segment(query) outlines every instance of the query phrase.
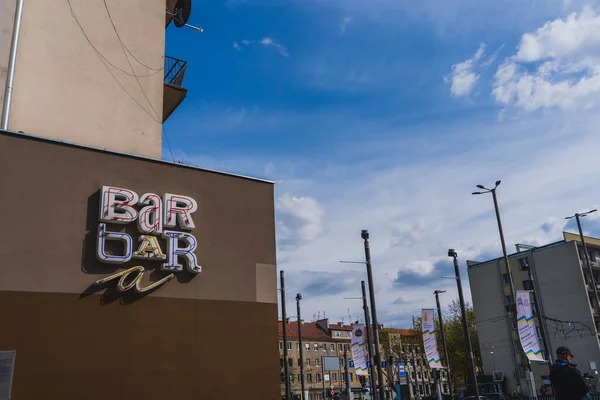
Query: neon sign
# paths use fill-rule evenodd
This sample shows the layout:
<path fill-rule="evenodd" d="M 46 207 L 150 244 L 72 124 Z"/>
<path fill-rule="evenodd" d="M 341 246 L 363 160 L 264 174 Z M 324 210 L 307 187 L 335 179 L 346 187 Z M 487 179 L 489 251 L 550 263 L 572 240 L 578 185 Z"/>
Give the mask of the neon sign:
<path fill-rule="evenodd" d="M 195 226 L 192 215 L 198 208 L 196 201 L 190 197 L 167 193 L 161 197 L 153 193 L 146 193 L 141 196 L 129 189 L 107 186 L 103 186 L 101 190 L 100 213 L 97 234 L 96 256 L 101 263 L 124 264 L 133 259 L 162 262 L 160 269 L 170 273 L 158 281 L 144 287 L 141 286 L 141 280 L 146 269 L 142 266 L 136 266 L 116 273 L 95 282 L 96 286 L 118 278 L 117 291 L 122 292 L 132 289 L 139 293 L 144 293 L 157 287 L 172 279 L 175 273 L 186 270 L 194 274 L 201 272 L 201 267 L 198 263 L 194 252 L 197 246 L 196 238 L 190 233 L 169 229 L 193 230 Z M 109 231 L 106 224 L 130 224 L 135 222 L 140 233 L 137 246 L 134 250 L 134 239 L 130 234 L 123 232 Z M 107 250 L 106 245 L 110 242 L 119 247 L 119 251 L 112 252 Z M 161 248 L 159 237 L 166 241 L 166 254 Z"/>

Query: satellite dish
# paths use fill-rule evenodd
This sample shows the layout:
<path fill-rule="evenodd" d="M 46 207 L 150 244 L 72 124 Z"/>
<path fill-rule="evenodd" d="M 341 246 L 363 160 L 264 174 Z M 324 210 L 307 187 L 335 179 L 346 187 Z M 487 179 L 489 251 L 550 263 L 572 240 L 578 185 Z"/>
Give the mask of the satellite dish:
<path fill-rule="evenodd" d="M 177 0 L 174 9 L 174 23 L 176 27 L 182 27 L 186 25 L 191 14 L 192 6 L 192 0 Z"/>

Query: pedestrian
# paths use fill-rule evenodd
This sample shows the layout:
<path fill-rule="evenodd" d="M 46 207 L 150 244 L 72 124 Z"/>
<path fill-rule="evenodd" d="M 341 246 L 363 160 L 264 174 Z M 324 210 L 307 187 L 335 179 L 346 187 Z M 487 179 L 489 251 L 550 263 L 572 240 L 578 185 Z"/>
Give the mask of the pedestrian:
<path fill-rule="evenodd" d="M 589 389 L 579 370 L 573 362 L 573 356 L 571 352 L 567 347 L 562 346 L 557 349 L 557 358 L 551 372 L 550 379 L 555 390 L 556 400 L 580 400 L 589 397 Z"/>

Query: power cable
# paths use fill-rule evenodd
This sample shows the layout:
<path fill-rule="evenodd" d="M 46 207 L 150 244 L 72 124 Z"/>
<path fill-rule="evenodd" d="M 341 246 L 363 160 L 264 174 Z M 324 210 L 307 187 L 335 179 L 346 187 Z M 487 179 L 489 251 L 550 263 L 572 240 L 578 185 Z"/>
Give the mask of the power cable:
<path fill-rule="evenodd" d="M 125 50 L 125 46 L 121 40 L 115 26 L 111 15 L 107 5 L 106 0 L 103 0 L 103 2 L 113 29 L 119 41 L 122 51 L 134 77 L 144 97 L 148 103 L 158 120 L 160 120 L 160 117 L 156 110 L 153 106 L 138 78 L 129 59 Z"/>
<path fill-rule="evenodd" d="M 172 150 L 167 132 L 163 124 L 162 128 L 163 134 L 166 140 L 171 157 L 173 162 L 175 162 L 175 159 Z"/>
<path fill-rule="evenodd" d="M 109 65 L 118 70 L 124 73 L 129 76 L 137 76 L 134 74 L 128 73 L 128 72 L 118 67 L 112 63 L 95 47 L 86 33 L 83 27 L 80 22 L 77 18 L 75 14 L 70 0 L 66 0 L 71 12 L 71 14 L 81 31 L 89 45 L 90 45 L 100 59 L 100 60 L 115 81 L 128 96 L 147 114 L 156 122 L 162 124 L 161 118 L 156 118 L 132 95 L 127 90 L 116 77 L 108 66 Z M 152 73 L 147 75 L 140 75 L 140 77 L 155 75 L 158 72 L 156 71 Z"/>
<path fill-rule="evenodd" d="M 141 65 L 149 69 L 157 72 L 162 70 L 164 69 L 164 65 L 161 67 L 157 69 L 149 66 L 144 63 L 137 58 L 128 48 L 120 36 L 116 27 L 114 21 L 107 5 L 106 0 L 103 0 L 104 4 L 114 31 L 116 34 L 118 39 L 126 51 Z"/>

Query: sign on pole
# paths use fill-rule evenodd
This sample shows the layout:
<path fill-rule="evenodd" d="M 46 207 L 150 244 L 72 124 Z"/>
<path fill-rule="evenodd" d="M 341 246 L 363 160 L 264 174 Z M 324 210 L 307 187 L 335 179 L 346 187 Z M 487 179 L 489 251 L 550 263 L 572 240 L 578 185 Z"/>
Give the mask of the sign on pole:
<path fill-rule="evenodd" d="M 426 357 L 431 368 L 438 369 L 442 368 L 438 348 L 435 328 L 434 313 L 434 309 L 422 309 L 422 331 Z"/>
<path fill-rule="evenodd" d="M 521 345 L 527 357 L 531 361 L 544 361 L 542 353 L 539 344 L 537 330 L 534 322 L 532 309 L 530 301 L 530 291 L 524 290 L 516 290 L 517 308 L 517 326 Z"/>
<path fill-rule="evenodd" d="M 368 375 L 368 371 L 367 358 L 365 352 L 365 339 L 364 330 L 365 326 L 362 324 L 356 324 L 352 326 L 352 340 L 351 345 L 352 357 L 355 371 L 357 375 Z"/>
<path fill-rule="evenodd" d="M 405 364 L 398 364 L 398 369 L 399 381 L 400 385 L 407 385 L 408 383 L 406 369 Z"/>

